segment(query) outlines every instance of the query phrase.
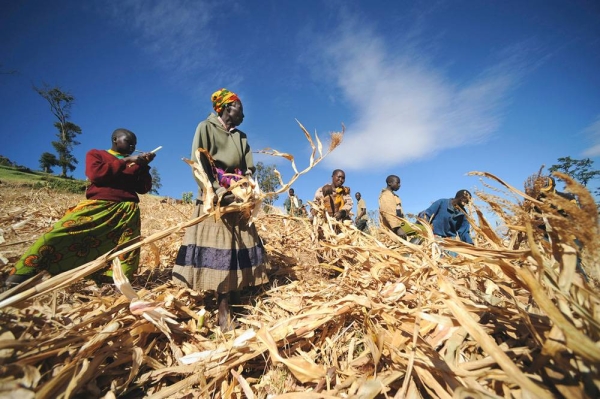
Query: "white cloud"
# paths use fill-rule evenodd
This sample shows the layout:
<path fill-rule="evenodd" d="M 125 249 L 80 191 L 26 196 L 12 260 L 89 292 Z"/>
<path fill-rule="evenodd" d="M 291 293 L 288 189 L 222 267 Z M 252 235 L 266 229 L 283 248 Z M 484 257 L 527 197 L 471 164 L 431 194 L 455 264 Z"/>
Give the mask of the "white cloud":
<path fill-rule="evenodd" d="M 202 1 L 174 0 L 164 1 L 124 0 L 124 1 L 112 3 L 112 16 L 137 35 L 139 44 L 147 51 L 156 57 L 156 61 L 167 67 L 174 68 L 178 70 L 188 70 L 197 66 L 203 62 L 203 54 L 213 51 L 215 45 L 209 24 L 213 18 L 213 14 L 210 3 Z"/>
<path fill-rule="evenodd" d="M 218 68 L 213 67 L 221 55 L 218 48 L 219 32 L 214 29 L 215 20 L 221 18 L 218 12 L 218 3 L 200 0 L 171 0 L 167 1 L 135 0 L 125 0 L 118 2 L 110 2 L 101 10 L 109 13 L 113 21 L 132 35 L 137 46 L 148 55 L 150 63 L 169 72 L 171 80 L 178 81 L 188 88 L 200 85 L 194 89 L 204 98 L 207 88 L 197 83 L 201 75 L 205 81 L 214 81 L 235 85 L 242 80 L 233 67 L 229 68 L 221 63 Z"/>
<path fill-rule="evenodd" d="M 583 152 L 583 156 L 588 157 L 596 157 L 600 156 L 600 117 L 599 115 L 594 123 L 593 123 L 585 129 L 584 128 L 584 133 L 588 135 L 592 143 L 591 147 L 587 149 Z"/>
<path fill-rule="evenodd" d="M 481 142 L 498 129 L 508 93 L 515 86 L 520 69 L 513 60 L 507 60 L 481 73 L 469 82 L 461 85 L 450 82 L 444 75 L 444 71 L 435 67 L 423 56 L 417 56 L 413 46 L 406 42 L 400 50 L 390 51 L 382 40 L 360 25 L 351 23 L 339 30 L 336 40 L 325 45 L 324 57 L 330 64 L 326 69 L 334 72 L 338 87 L 357 115 L 356 120 L 347 126 L 344 142 L 327 160 L 333 164 L 348 169 L 395 165 L 430 156 L 446 149 Z"/>

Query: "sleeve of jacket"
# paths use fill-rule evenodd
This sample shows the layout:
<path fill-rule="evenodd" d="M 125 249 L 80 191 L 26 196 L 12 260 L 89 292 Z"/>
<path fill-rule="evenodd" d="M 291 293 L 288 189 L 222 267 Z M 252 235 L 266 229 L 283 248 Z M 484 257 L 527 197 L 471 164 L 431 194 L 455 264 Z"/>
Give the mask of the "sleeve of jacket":
<path fill-rule="evenodd" d="M 135 189 L 137 193 L 142 194 L 146 194 L 151 190 L 152 186 L 152 177 L 150 173 L 150 168 L 147 164 L 143 166 L 136 166 L 140 169 L 136 173 L 138 177 L 136 184 L 136 188 Z"/>
<path fill-rule="evenodd" d="M 320 187 L 316 190 L 314 198 L 314 202 L 320 205 L 323 199 L 325 197 L 323 196 L 322 187 Z"/>
<path fill-rule="evenodd" d="M 86 155 L 86 176 L 92 183 L 102 185 L 110 184 L 127 166 L 124 161 L 113 156 L 105 156 L 98 150 L 89 150 Z"/>
<path fill-rule="evenodd" d="M 441 205 L 442 201 L 442 199 L 440 199 L 432 203 L 430 207 L 423 211 L 418 214 L 418 217 L 423 219 L 427 221 L 427 222 L 431 222 L 432 219 L 438 211 Z"/>
<path fill-rule="evenodd" d="M 468 221 L 465 217 L 459 228 L 457 232 L 461 241 L 472 245 L 474 244 L 472 238 L 470 234 L 470 225 Z"/>
<path fill-rule="evenodd" d="M 244 133 L 242 137 L 242 142 L 245 147 L 244 151 L 245 161 L 246 166 L 247 170 L 243 172 L 245 173 L 243 174 L 248 174 L 248 172 L 255 173 L 256 169 L 255 165 L 254 165 L 252 152 L 247 140 L 247 137 Z"/>
<path fill-rule="evenodd" d="M 211 141 L 208 132 L 207 125 L 203 120 L 197 127 L 192 144 L 191 160 L 197 160 L 196 155 L 197 148 L 204 148 L 210 152 Z M 214 191 L 216 191 L 220 186 L 214 175 L 209 161 L 205 155 L 201 154 L 200 157 L 200 163 L 210 182 Z M 202 187 L 201 181 L 194 177 L 199 187 Z"/>
<path fill-rule="evenodd" d="M 347 211 L 349 215 L 351 213 L 354 205 L 353 206 L 353 201 L 351 196 L 350 194 L 346 194 L 343 196 L 344 204 L 341 209 Z"/>

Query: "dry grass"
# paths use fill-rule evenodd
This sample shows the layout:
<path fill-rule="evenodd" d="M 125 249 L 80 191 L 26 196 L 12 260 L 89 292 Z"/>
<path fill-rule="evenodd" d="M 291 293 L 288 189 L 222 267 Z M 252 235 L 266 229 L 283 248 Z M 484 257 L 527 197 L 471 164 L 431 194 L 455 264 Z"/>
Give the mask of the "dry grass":
<path fill-rule="evenodd" d="M 430 235 L 421 246 L 412 245 L 380 230 L 368 236 L 351 227 L 338 226 L 339 232 L 317 241 L 317 227 L 305 219 L 295 219 L 282 215 L 258 215 L 257 223 L 271 259 L 271 284 L 244 292 L 245 307 L 238 314 L 239 329 L 224 335 L 217 328 L 213 296 L 178 288 L 170 283 L 170 271 L 183 234 L 180 230 L 143 245 L 140 275 L 131 284 L 144 303 L 157 310 L 151 318 L 111 286 L 98 287 L 84 279 L 54 291 L 3 308 L 0 341 L 0 396 L 26 398 L 88 397 L 157 398 L 236 397 L 376 398 L 489 398 L 598 397 L 600 390 L 600 294 L 597 288 L 600 254 L 597 212 L 590 209 L 591 194 L 567 179 L 569 189 L 583 199 L 581 209 L 568 209 L 574 220 L 566 221 L 545 204 L 537 204 L 549 214 L 554 228 L 550 242 L 531 226 L 532 216 L 518 199 L 511 203 L 505 196 L 479 192 L 478 197 L 506 223 L 506 234 L 498 235 L 482 218 L 474 222 L 476 247 L 450 240 L 437 241 Z M 64 214 L 65 206 L 75 204 L 81 197 L 0 185 L 0 226 L 5 242 L 0 243 L 0 254 L 9 262 L 0 270 L 4 278 L 10 266 L 41 232 Z M 144 236 L 151 236 L 188 221 L 193 206 L 161 203 L 157 197 L 143 196 L 141 203 Z M 576 250 L 572 237 L 578 237 L 585 248 L 581 255 L 591 282 L 585 282 L 575 270 Z M 459 253 L 457 258 L 442 256 L 444 248 Z M 505 184 L 504 189 L 518 197 L 519 191 Z M 480 174 L 497 181 L 493 175 Z"/>

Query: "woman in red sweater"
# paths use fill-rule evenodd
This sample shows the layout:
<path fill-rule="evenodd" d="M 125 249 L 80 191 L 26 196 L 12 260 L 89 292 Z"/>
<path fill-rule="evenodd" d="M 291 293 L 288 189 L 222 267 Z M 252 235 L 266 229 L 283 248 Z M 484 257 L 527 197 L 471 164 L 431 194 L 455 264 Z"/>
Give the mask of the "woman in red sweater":
<path fill-rule="evenodd" d="M 70 270 L 95 259 L 116 247 L 140 236 L 141 224 L 138 193 L 143 194 L 149 192 L 152 186 L 149 164 L 155 157 L 154 153 L 142 153 L 138 155 L 131 155 L 135 150 L 137 142 L 136 134 L 128 130 L 120 128 L 114 131 L 111 138 L 112 146 L 110 150 L 90 150 L 86 155 L 86 175 L 90 182 L 86 192 L 86 199 L 68 210 L 63 218 L 57 222 L 31 246 L 15 265 L 5 283 L 7 287 L 15 286 L 42 271 L 55 275 Z M 125 273 L 130 279 L 136 271 L 139 263 L 139 248 L 121 256 L 120 260 Z M 102 273 L 106 276 L 111 276 L 112 272 L 108 270 Z"/>

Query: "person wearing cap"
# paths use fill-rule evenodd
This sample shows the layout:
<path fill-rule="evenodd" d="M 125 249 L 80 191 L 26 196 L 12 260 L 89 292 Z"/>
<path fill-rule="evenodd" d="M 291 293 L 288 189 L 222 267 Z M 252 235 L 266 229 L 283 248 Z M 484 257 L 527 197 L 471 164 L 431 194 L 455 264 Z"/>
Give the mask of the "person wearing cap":
<path fill-rule="evenodd" d="M 465 206 L 471 201 L 472 195 L 468 190 L 462 189 L 457 192 L 454 198 L 446 198 L 440 199 L 431 204 L 429 208 L 419 213 L 418 217 L 427 221 L 432 225 L 433 231 L 436 236 L 447 238 L 454 238 L 458 236 L 462 241 L 469 244 L 474 244 L 470 234 L 470 225 L 467 218 Z"/>
<path fill-rule="evenodd" d="M 255 227 L 241 211 L 223 214 L 216 220 L 212 217 L 187 229 L 172 272 L 172 279 L 175 284 L 199 291 L 212 291 L 217 294 L 218 310 L 218 323 L 223 331 L 229 331 L 233 326 L 229 305 L 240 305 L 240 290 L 245 287 L 265 284 L 268 280 L 266 273 L 268 260 L 265 249 Z M 244 119 L 242 102 L 236 94 L 222 87 L 211 96 L 212 105 L 215 112 L 197 126 L 192 145 L 192 159 L 196 159 L 197 148 L 203 148 L 210 154 L 213 163 L 205 156 L 200 157 L 201 164 L 211 183 L 211 187 L 203 187 L 201 182 L 197 179 L 200 194 L 204 190 L 213 190 L 217 196 L 226 192 L 232 182 L 254 173 L 255 167 L 246 134 L 237 128 Z M 219 205 L 226 206 L 237 200 L 233 193 L 225 193 Z M 201 216 L 203 207 L 198 200 L 193 218 Z"/>

